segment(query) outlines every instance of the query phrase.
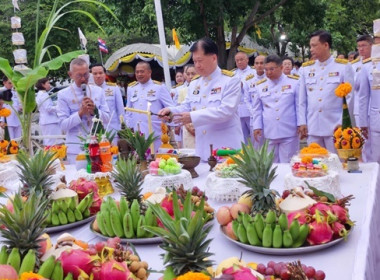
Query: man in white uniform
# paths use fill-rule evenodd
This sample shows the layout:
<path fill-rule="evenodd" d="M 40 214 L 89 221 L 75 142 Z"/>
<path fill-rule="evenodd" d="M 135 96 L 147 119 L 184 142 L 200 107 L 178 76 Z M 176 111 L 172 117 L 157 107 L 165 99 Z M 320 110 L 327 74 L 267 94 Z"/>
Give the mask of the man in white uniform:
<path fill-rule="evenodd" d="M 105 97 L 110 113 L 110 122 L 104 125 L 104 129 L 108 128 L 108 132 L 115 132 L 115 136 L 113 140 L 113 144 L 116 145 L 118 140 L 117 132 L 121 129 L 120 116 L 124 117 L 125 113 L 122 97 L 119 87 L 110 83 L 106 83 L 106 70 L 102 64 L 94 64 L 89 67 L 93 76 L 94 81 L 97 86 L 103 89 Z"/>
<path fill-rule="evenodd" d="M 109 110 L 102 89 L 96 86 L 88 85 L 88 80 L 90 75 L 88 65 L 85 60 L 79 58 L 71 60 L 69 75 L 73 82 L 69 86 L 58 93 L 57 108 L 57 114 L 60 120 L 61 129 L 66 132 L 67 157 L 70 164 L 74 164 L 77 155 L 83 151 L 83 144 L 78 137 L 79 136 L 86 137 L 90 131 L 92 124 L 92 119 L 95 114 L 95 108 L 98 108 L 99 117 L 103 124 L 108 123 L 110 116 Z"/>
<path fill-rule="evenodd" d="M 308 144 L 315 142 L 326 148 L 331 152 L 335 152 L 333 140 L 333 135 L 334 129 L 342 123 L 342 113 L 343 99 L 335 96 L 335 89 L 343 82 L 349 82 L 352 86 L 354 83 L 354 74 L 351 66 L 346 59 L 334 59 L 329 52 L 332 44 L 332 37 L 327 31 L 316 31 L 310 35 L 310 48 L 312 56 L 317 60 L 304 63 L 300 76 L 299 103 L 299 120 L 301 137 L 308 137 Z M 351 112 L 353 111 L 352 92 L 347 97 L 348 106 Z"/>
<path fill-rule="evenodd" d="M 190 49 L 196 70 L 200 76 L 192 81 L 189 86 L 186 100 L 180 106 L 165 108 L 158 113 L 167 116 L 171 111 L 174 115 L 174 121 L 185 125 L 192 122 L 195 128 L 196 144 L 196 153 L 205 162 L 210 155 L 210 145 L 212 144 L 215 149 L 225 147 L 230 147 L 236 149 L 240 148 L 243 140 L 243 135 L 239 117 L 237 112 L 237 108 L 241 98 L 241 84 L 239 78 L 233 76 L 233 72 L 222 70 L 218 67 L 218 49 L 216 44 L 209 38 L 203 38 L 192 45 Z M 164 118 L 168 120 L 169 116 Z"/>
<path fill-rule="evenodd" d="M 9 133 L 10 139 L 13 139 L 21 137 L 22 133 L 22 129 L 21 124 L 19 118 L 16 113 L 22 113 L 22 105 L 19 100 L 17 92 L 14 90 L 12 82 L 8 79 L 9 78 L 5 76 L 3 77 L 3 81 L 4 89 L 12 90 L 12 106 L 4 103 L 3 107 L 8 109 L 11 110 L 11 115 L 6 118 L 7 125 Z"/>

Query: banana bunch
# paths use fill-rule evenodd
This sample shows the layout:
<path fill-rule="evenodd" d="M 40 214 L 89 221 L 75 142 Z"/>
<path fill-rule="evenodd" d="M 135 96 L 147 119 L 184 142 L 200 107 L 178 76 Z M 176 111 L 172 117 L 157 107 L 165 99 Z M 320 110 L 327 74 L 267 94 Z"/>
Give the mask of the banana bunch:
<path fill-rule="evenodd" d="M 35 250 L 30 249 L 27 253 L 23 259 L 18 248 L 12 248 L 9 253 L 9 248 L 5 245 L 1 247 L 0 254 L 0 264 L 6 264 L 12 266 L 20 275 L 24 272 L 28 272 L 33 271 L 36 263 L 36 260 L 37 256 Z"/>
<path fill-rule="evenodd" d="M 234 233 L 240 242 L 256 246 L 260 246 L 268 248 L 297 248 L 303 245 L 309 233 L 309 225 L 307 224 L 300 225 L 297 219 L 294 219 L 290 225 L 288 225 L 288 220 L 286 214 L 283 213 L 277 218 L 275 211 L 269 210 L 265 218 L 259 213 L 253 217 L 245 213 L 239 213 L 238 218 L 232 222 L 232 228 Z"/>
<path fill-rule="evenodd" d="M 157 226 L 156 218 L 150 206 L 148 207 L 144 215 L 140 215 L 140 205 L 137 200 L 133 200 L 130 206 L 125 197 L 121 197 L 118 207 L 114 199 L 108 196 L 107 200 L 103 201 L 100 211 L 97 213 L 96 220 L 100 232 L 103 235 L 111 237 L 129 238 L 148 238 L 153 237 L 153 234 L 144 230 L 143 225 Z"/>
<path fill-rule="evenodd" d="M 88 194 L 78 203 L 75 198 L 59 200 L 54 200 L 50 209 L 47 216 L 47 222 L 48 226 L 56 226 L 63 225 L 74 222 L 82 220 L 90 216 L 90 208 L 93 202 L 93 194 L 92 192 Z"/>

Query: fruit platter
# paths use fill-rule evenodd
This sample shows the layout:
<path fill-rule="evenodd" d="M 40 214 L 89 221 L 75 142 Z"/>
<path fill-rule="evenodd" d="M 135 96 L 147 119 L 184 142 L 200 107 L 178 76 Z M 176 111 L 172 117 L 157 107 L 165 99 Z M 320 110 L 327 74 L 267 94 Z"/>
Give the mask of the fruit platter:
<path fill-rule="evenodd" d="M 291 167 L 292 169 L 292 173 L 295 177 L 308 178 L 312 178 L 325 176 L 327 173 L 328 169 L 327 165 L 323 163 L 320 159 L 316 158 L 308 157 L 303 157 L 300 161 L 294 162 Z"/>
<path fill-rule="evenodd" d="M 181 168 L 182 166 L 175 157 L 166 156 L 166 157 L 157 158 L 155 161 L 150 162 L 149 167 L 149 174 L 153 175 L 154 176 L 160 176 L 175 175 L 181 173 Z"/>
<path fill-rule="evenodd" d="M 215 172 L 216 176 L 223 178 L 238 178 L 238 175 L 236 171 L 237 166 L 231 158 L 229 158 L 221 163 L 220 163 L 215 166 Z"/>

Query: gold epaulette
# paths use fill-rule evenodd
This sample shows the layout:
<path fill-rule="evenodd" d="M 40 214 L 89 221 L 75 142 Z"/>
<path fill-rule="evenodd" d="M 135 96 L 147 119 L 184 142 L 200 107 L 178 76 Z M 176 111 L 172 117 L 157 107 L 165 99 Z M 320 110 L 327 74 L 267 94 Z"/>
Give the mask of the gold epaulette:
<path fill-rule="evenodd" d="M 117 83 L 107 82 L 106 83 L 107 85 L 112 86 L 117 86 Z"/>
<path fill-rule="evenodd" d="M 253 78 L 254 76 L 254 74 L 250 74 L 246 76 L 245 80 L 247 81 Z"/>
<path fill-rule="evenodd" d="M 357 59 L 351 61 L 351 65 L 352 64 L 356 63 L 360 61 L 360 57 L 355 58 Z"/>
<path fill-rule="evenodd" d="M 191 81 L 193 81 L 201 77 L 199 76 L 201 75 L 195 75 L 192 79 Z"/>
<path fill-rule="evenodd" d="M 222 72 L 222 74 L 227 76 L 232 77 L 236 74 L 230 71 L 226 70 L 223 69 Z"/>
<path fill-rule="evenodd" d="M 290 77 L 288 78 L 299 80 L 299 76 L 293 75 L 287 75 L 287 77 Z"/>
<path fill-rule="evenodd" d="M 238 68 L 234 68 L 230 70 L 231 72 L 235 72 L 237 69 Z"/>
<path fill-rule="evenodd" d="M 308 61 L 303 63 L 302 66 L 303 67 L 305 67 L 315 64 L 315 60 L 310 60 Z"/>
<path fill-rule="evenodd" d="M 336 57 L 335 62 L 342 64 L 347 64 L 349 61 L 346 59 L 337 58 Z"/>
<path fill-rule="evenodd" d="M 183 83 L 180 83 L 176 84 L 176 85 L 171 88 L 174 89 L 182 85 L 183 85 Z"/>
<path fill-rule="evenodd" d="M 256 85 L 259 85 L 267 81 L 267 78 L 264 78 L 262 79 L 257 82 L 256 81 Z"/>
<path fill-rule="evenodd" d="M 363 64 L 373 61 L 372 60 L 371 56 L 370 58 L 368 58 L 362 61 Z"/>
<path fill-rule="evenodd" d="M 153 80 L 154 83 L 158 85 L 162 85 L 162 83 L 156 80 Z"/>
<path fill-rule="evenodd" d="M 134 81 L 130 83 L 129 82 L 128 87 L 132 87 L 138 84 L 138 82 L 136 81 Z"/>

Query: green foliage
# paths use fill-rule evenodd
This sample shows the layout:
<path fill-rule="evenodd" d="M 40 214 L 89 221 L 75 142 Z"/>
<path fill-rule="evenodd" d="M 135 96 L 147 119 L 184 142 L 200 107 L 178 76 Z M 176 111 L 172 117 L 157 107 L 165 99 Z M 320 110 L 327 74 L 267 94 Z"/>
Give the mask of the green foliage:
<path fill-rule="evenodd" d="M 145 135 L 141 133 L 138 131 L 134 132 L 133 133 L 131 129 L 127 128 L 124 130 L 120 130 L 118 134 L 121 139 L 125 139 L 128 143 L 136 152 L 140 161 L 142 160 L 146 160 L 146 153 L 149 148 L 154 142 L 158 137 L 159 136 L 154 136 L 154 132 L 152 133 L 145 139 Z"/>

